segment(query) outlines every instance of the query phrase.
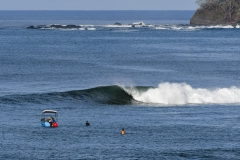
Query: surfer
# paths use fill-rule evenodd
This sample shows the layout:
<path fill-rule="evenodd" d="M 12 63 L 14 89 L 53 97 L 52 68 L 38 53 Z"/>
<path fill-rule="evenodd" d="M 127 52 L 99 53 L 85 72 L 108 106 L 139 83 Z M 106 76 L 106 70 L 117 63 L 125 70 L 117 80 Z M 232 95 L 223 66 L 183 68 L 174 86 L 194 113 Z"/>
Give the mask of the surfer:
<path fill-rule="evenodd" d="M 90 126 L 90 124 L 87 120 L 86 122 L 86 126 Z"/>
<path fill-rule="evenodd" d="M 121 133 L 122 135 L 126 134 L 126 130 L 125 132 L 124 128 L 122 128 Z"/>

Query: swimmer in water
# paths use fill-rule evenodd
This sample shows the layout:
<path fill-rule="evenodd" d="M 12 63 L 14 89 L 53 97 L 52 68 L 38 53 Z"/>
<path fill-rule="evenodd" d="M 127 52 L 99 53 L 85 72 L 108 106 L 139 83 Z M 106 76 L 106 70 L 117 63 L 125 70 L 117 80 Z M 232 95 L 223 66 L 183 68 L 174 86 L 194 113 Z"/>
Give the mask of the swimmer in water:
<path fill-rule="evenodd" d="M 86 122 L 86 126 L 90 126 L 90 124 L 87 120 Z"/>
<path fill-rule="evenodd" d="M 125 132 L 124 128 L 122 128 L 121 133 L 122 135 L 126 134 L 126 130 Z"/>

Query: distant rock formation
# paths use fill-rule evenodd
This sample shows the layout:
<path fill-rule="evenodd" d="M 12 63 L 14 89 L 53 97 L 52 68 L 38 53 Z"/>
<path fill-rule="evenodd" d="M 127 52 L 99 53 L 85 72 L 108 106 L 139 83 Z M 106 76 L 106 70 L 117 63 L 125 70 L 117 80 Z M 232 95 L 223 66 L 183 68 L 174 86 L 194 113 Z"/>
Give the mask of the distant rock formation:
<path fill-rule="evenodd" d="M 39 25 L 35 26 L 31 25 L 32 26 L 27 27 L 27 29 L 38 29 L 51 28 L 49 26 L 45 25 Z"/>
<path fill-rule="evenodd" d="M 240 0 L 209 0 L 209 2 L 203 5 L 197 10 L 192 18 L 191 17 L 190 24 L 193 25 L 235 25 L 240 24 Z"/>
<path fill-rule="evenodd" d="M 69 24 L 71 25 L 66 25 L 52 24 L 53 25 L 48 26 L 50 25 L 44 25 L 30 26 L 26 28 L 29 29 L 55 29 L 53 28 L 60 29 L 78 29 L 82 27 L 78 25 L 73 25 Z"/>
<path fill-rule="evenodd" d="M 119 25 L 117 26 L 123 25 L 121 23 L 117 22 L 115 23 L 113 24 L 115 25 Z"/>

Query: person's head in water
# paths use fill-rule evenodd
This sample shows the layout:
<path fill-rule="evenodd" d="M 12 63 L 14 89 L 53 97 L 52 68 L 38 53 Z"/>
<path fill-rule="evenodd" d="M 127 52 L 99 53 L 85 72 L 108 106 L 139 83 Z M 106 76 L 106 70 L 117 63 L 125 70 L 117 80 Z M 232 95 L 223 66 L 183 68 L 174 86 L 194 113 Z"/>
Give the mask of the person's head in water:
<path fill-rule="evenodd" d="M 122 128 L 121 133 L 122 135 L 127 133 L 126 132 L 124 129 L 125 128 Z"/>
<path fill-rule="evenodd" d="M 86 126 L 90 126 L 90 124 L 87 120 L 86 122 Z"/>

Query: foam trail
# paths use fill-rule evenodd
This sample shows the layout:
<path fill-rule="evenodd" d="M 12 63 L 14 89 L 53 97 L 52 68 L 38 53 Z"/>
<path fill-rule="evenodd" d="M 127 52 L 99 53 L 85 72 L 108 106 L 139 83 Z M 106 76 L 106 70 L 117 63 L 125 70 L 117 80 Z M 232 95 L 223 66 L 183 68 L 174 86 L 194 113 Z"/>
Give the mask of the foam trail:
<path fill-rule="evenodd" d="M 137 90 L 138 89 L 125 89 L 128 93 L 132 95 L 135 100 L 146 103 L 154 103 L 168 105 L 174 105 L 195 104 L 231 104 L 240 103 L 240 89 L 235 87 L 227 88 L 219 88 L 212 90 L 205 89 L 203 88 L 193 88 L 189 85 L 184 83 L 162 83 L 156 88 L 151 88 L 146 91 L 142 92 Z"/>

